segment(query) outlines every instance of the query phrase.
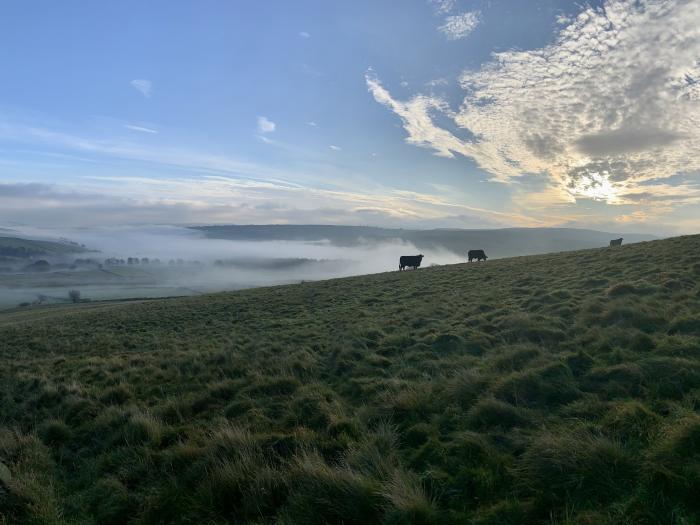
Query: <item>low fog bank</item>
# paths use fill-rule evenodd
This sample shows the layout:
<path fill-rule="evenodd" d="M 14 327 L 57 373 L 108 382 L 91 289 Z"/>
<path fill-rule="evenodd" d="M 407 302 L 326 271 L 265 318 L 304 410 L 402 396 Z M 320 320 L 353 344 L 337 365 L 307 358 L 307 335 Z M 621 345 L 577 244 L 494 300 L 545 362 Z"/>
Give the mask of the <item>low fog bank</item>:
<path fill-rule="evenodd" d="M 22 303 L 69 302 L 69 290 L 80 290 L 82 300 L 96 300 L 195 294 L 398 270 L 399 256 L 421 253 L 413 243 L 397 239 L 374 240 L 350 246 L 338 246 L 327 240 L 301 241 L 242 240 L 212 239 L 193 229 L 171 226 L 124 227 L 41 230 L 34 228 L 17 228 L 10 234 L 27 239 L 67 239 L 84 247 L 89 251 L 73 254 L 49 255 L 43 257 L 51 266 L 39 270 L 29 268 L 36 265 L 36 257 L 22 263 L 13 271 L 0 274 L 0 307 L 11 307 Z M 423 266 L 449 264 L 465 261 L 462 257 L 445 249 L 435 248 L 421 252 L 425 255 Z"/>

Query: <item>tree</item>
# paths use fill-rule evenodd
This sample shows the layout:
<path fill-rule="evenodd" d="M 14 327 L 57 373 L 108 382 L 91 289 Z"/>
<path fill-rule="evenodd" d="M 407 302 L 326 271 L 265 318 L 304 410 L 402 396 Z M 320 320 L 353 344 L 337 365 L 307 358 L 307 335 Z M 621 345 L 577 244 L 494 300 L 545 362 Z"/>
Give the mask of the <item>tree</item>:
<path fill-rule="evenodd" d="M 81 294 L 79 290 L 70 290 L 68 293 L 70 300 L 74 303 L 79 303 L 81 299 Z"/>

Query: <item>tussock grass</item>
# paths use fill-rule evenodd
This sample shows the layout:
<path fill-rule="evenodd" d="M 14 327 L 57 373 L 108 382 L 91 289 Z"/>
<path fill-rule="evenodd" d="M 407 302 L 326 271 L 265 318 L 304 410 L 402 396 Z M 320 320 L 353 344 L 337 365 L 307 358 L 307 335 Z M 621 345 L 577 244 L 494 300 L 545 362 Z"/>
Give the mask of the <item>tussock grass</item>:
<path fill-rule="evenodd" d="M 662 418 L 651 410 L 645 405 L 637 401 L 615 403 L 601 421 L 601 427 L 607 435 L 624 443 L 636 443 L 645 444 L 655 437 L 658 432 Z"/>
<path fill-rule="evenodd" d="M 647 465 L 650 475 L 650 485 L 669 501 L 680 501 L 695 511 L 700 510 L 700 502 L 697 497 L 697 488 L 700 483 L 700 416 L 692 414 L 667 427 L 661 440 L 651 451 Z"/>
<path fill-rule="evenodd" d="M 632 457 L 616 442 L 583 429 L 566 432 L 546 432 L 536 437 L 520 459 L 516 468 L 516 475 L 523 488 L 535 492 L 541 501 L 551 504 L 568 502 L 584 505 L 594 505 L 608 502 L 626 491 L 626 485 L 634 481 L 636 473 Z"/>
<path fill-rule="evenodd" d="M 486 398 L 481 400 L 471 408 L 467 414 L 469 424 L 473 428 L 482 430 L 492 428 L 510 429 L 514 427 L 521 427 L 531 425 L 531 418 L 521 409 L 515 407 L 507 403 L 492 399 Z"/>
<path fill-rule="evenodd" d="M 0 524 L 236 523 L 489 524 L 686 524 L 700 522 L 700 332 L 699 237 L 693 236 L 626 246 L 432 268 L 188 298 L 25 311 L 19 317 L 0 313 Z"/>

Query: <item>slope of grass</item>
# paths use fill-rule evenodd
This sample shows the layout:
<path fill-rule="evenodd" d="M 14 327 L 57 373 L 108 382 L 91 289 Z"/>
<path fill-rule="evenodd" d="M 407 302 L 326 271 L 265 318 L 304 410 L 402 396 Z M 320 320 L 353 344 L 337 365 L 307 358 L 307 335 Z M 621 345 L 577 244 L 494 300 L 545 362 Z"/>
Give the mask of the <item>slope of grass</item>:
<path fill-rule="evenodd" d="M 123 305 L 10 313 L 0 324 L 0 523 L 334 523 L 613 524 L 698 523 L 700 515 L 700 237 L 692 236 L 626 246 L 440 267 L 189 298 L 136 302 Z"/>

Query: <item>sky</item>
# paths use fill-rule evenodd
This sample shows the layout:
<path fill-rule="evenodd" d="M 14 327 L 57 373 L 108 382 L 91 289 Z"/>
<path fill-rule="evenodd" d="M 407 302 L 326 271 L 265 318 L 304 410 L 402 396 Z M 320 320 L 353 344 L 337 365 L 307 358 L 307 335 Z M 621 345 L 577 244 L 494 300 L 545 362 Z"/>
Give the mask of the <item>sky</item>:
<path fill-rule="evenodd" d="M 574 227 L 664 234 L 697 233 L 700 225 L 700 2 L 691 0 L 523 1 L 517 0 L 269 0 L 264 2 L 159 0 L 115 2 L 28 0 L 4 3 L 0 25 L 0 226 L 72 227 L 141 224 L 344 224 L 420 228 Z"/>

